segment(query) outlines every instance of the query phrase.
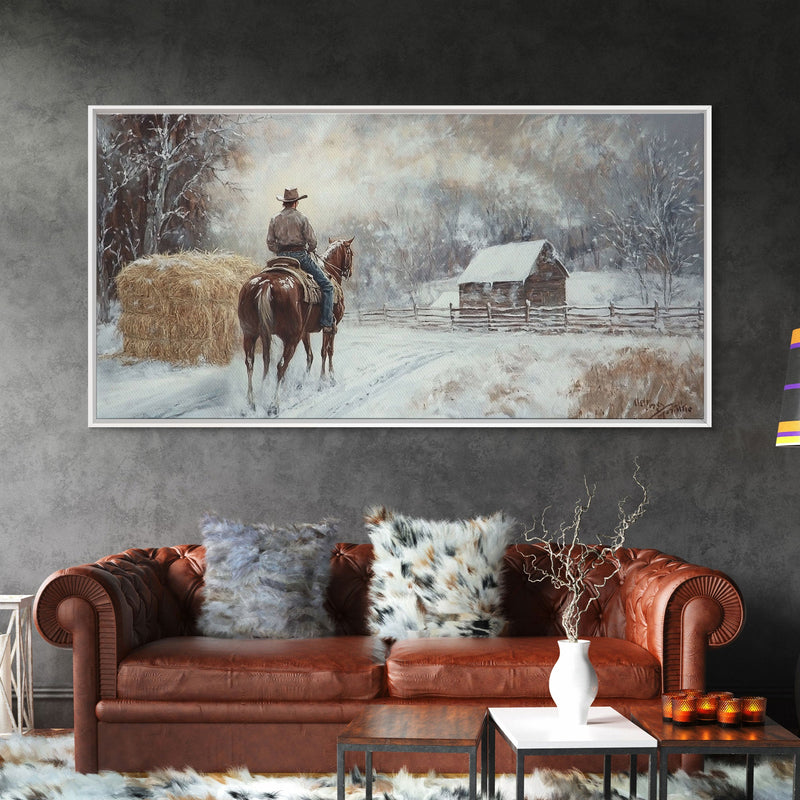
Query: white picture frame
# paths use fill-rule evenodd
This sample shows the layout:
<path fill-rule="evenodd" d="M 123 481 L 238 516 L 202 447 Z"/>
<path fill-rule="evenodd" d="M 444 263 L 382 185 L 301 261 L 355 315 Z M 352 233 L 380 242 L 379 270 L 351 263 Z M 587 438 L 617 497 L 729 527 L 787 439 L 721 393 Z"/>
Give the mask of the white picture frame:
<path fill-rule="evenodd" d="M 188 107 L 90 106 L 88 110 L 88 335 L 89 427 L 711 427 L 711 107 L 689 106 L 390 106 Z M 122 308 L 114 284 L 123 268 L 156 255 L 152 248 L 180 251 L 183 241 L 166 220 L 193 214 L 201 201 L 209 217 L 199 245 L 252 260 L 257 273 L 269 258 L 265 242 L 270 217 L 280 211 L 279 194 L 296 186 L 309 197 L 298 206 L 315 226 L 320 254 L 330 238 L 353 238 L 354 278 L 344 282 L 345 312 L 335 337 L 335 383 L 319 374 L 321 334 L 312 334 L 313 365 L 307 374 L 301 346 L 288 366 L 275 415 L 277 337 L 268 379 L 261 383 L 261 354 L 256 356 L 253 409 L 247 403 L 247 376 L 242 345 L 228 345 L 229 362 L 212 364 L 204 354 L 170 354 L 187 336 L 179 324 L 187 307 L 204 312 L 215 303 L 227 308 L 226 323 L 210 319 L 206 340 L 241 336 L 226 299 L 180 287 L 181 280 L 203 284 L 202 274 L 166 281 L 185 297 L 165 312 L 161 296 L 137 296 L 132 308 Z M 213 119 L 229 125 L 230 149 L 219 154 L 184 206 L 162 199 L 158 220 L 152 210 L 158 170 L 181 134 L 193 139 L 195 160 Z M 164 122 L 161 130 L 125 127 L 134 118 L 185 121 L 182 134 Z M 127 230 L 124 215 L 145 217 L 137 230 Z M 139 352 L 131 344 L 137 331 L 150 338 Z M 162 277 L 174 264 L 168 260 L 151 267 Z M 659 221 L 657 204 L 674 202 Z M 113 205 L 125 193 L 128 208 Z"/>

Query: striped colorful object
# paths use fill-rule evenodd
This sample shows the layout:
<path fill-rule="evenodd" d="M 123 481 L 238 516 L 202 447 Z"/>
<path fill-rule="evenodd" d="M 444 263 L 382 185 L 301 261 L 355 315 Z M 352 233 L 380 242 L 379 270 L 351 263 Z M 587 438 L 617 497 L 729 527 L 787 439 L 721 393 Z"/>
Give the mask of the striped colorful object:
<path fill-rule="evenodd" d="M 783 395 L 781 414 L 776 441 L 776 446 L 793 445 L 800 445 L 800 328 L 796 328 L 792 333 L 787 371 Z"/>

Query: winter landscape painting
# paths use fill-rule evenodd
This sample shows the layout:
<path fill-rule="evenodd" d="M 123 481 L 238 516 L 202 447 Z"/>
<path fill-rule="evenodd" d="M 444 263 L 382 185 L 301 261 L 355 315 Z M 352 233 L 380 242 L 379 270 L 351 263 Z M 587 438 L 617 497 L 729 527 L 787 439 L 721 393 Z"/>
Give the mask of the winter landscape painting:
<path fill-rule="evenodd" d="M 89 423 L 93 426 L 569 426 L 710 426 L 710 111 L 708 107 L 256 107 L 192 108 L 91 107 L 89 111 Z M 325 283 L 332 287 L 332 322 L 325 324 Z M 309 261 L 323 274 L 309 280 Z"/>

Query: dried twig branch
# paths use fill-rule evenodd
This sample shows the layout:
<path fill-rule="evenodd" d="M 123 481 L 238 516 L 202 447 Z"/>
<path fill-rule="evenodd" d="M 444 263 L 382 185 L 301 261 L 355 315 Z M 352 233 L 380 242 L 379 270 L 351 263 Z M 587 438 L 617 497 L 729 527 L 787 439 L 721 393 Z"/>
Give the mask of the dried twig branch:
<path fill-rule="evenodd" d="M 618 522 L 611 535 L 597 535 L 594 544 L 581 541 L 583 519 L 590 509 L 596 493 L 596 485 L 589 486 L 584 478 L 586 500 L 576 502 L 571 523 L 561 522 L 556 531 L 548 528 L 545 517 L 549 507 L 545 508 L 538 523 L 540 533 L 536 534 L 537 524 L 524 532 L 525 542 L 536 545 L 538 551 L 532 555 L 524 554 L 523 568 L 530 581 L 534 583 L 549 580 L 556 589 L 564 589 L 567 594 L 567 602 L 563 609 L 561 620 L 567 639 L 577 642 L 579 622 L 583 614 L 599 595 L 601 590 L 621 568 L 615 553 L 624 545 L 628 530 L 645 512 L 648 501 L 647 487 L 639 479 L 640 465 L 636 460 L 633 479 L 643 494 L 634 511 L 626 512 L 627 497 L 618 502 Z M 596 570 L 605 565 L 611 565 L 610 570 L 599 576 Z"/>

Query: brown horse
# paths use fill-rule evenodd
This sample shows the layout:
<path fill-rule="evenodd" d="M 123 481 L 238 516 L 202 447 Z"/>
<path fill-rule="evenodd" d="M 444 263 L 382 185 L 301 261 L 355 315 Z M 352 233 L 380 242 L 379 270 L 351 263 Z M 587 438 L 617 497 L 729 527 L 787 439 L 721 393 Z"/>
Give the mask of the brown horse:
<path fill-rule="evenodd" d="M 310 370 L 313 360 L 309 334 L 320 331 L 321 305 L 305 303 L 303 288 L 295 277 L 288 273 L 263 271 L 247 280 L 240 290 L 238 308 L 248 380 L 247 400 L 251 409 L 255 409 L 252 379 L 256 341 L 261 340 L 263 353 L 263 380 L 267 375 L 270 363 L 271 338 L 274 334 L 283 341 L 283 352 L 277 366 L 277 381 L 274 399 L 268 410 L 268 416 L 273 417 L 278 415 L 279 392 L 285 373 L 298 345 L 302 340 L 306 352 L 307 370 Z M 322 258 L 324 271 L 340 289 L 342 280 L 351 276 L 353 257 L 350 240 L 331 240 Z M 322 359 L 321 381 L 325 379 L 326 361 L 332 379 L 335 326 L 333 332 L 323 332 L 321 355 Z M 333 314 L 337 324 L 341 321 L 345 308 L 343 298 L 334 302 Z M 342 298 L 342 293 L 337 291 L 335 297 Z"/>

